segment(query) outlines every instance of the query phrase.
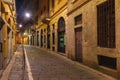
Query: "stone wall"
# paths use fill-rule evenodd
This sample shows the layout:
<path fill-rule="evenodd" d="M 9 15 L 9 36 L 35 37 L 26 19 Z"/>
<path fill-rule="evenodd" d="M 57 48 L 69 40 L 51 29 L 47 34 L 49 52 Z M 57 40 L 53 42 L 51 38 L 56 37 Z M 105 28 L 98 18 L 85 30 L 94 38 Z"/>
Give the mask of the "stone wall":
<path fill-rule="evenodd" d="M 119 50 L 120 47 L 118 46 L 120 45 L 119 42 L 120 42 L 119 39 L 120 39 L 119 35 L 119 31 L 120 29 L 118 29 L 120 24 L 120 19 L 119 21 L 120 16 L 119 15 L 120 11 L 120 7 L 117 5 L 120 5 L 119 2 L 120 4 L 119 0 L 115 0 L 115 13 L 116 27 L 115 25 L 116 31 L 116 46 L 117 44 L 116 48 L 104 48 L 98 47 L 97 42 L 97 7 L 96 7 L 97 5 L 102 3 L 103 2 L 107 0 L 85 0 L 88 2 L 84 2 L 86 3 L 80 5 L 80 4 L 77 4 L 80 1 L 73 3 L 72 4 L 69 0 L 68 7 L 68 15 L 66 33 L 67 35 L 67 48 L 66 52 L 69 58 L 73 59 L 74 61 L 75 57 L 75 28 L 80 27 L 82 27 L 82 43 L 83 53 L 82 51 L 83 57 L 83 64 L 87 65 L 88 66 L 101 71 L 105 73 L 108 72 L 106 73 L 115 77 L 117 77 L 117 73 L 119 72 L 119 65 L 120 67 L 119 62 L 120 62 L 119 59 L 120 55 L 118 54 L 120 53 Z M 117 60 L 117 68 L 116 70 L 107 68 L 102 66 L 98 65 L 98 55 L 101 55 L 109 57 L 116 58 Z M 74 26 L 74 18 L 79 15 L 82 14 L 82 24 L 76 26 L 75 24 Z M 69 5 L 70 6 L 72 10 L 69 9 Z M 75 6 L 74 4 L 78 7 L 72 7 Z"/>

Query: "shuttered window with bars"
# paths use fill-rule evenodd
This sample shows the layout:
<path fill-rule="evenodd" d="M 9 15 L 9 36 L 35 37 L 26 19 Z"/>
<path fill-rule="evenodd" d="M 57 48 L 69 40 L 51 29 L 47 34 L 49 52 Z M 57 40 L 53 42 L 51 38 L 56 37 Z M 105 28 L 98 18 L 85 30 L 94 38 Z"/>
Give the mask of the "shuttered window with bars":
<path fill-rule="evenodd" d="M 116 44 L 115 46 L 115 0 L 108 0 L 103 3 L 97 6 L 97 30 L 98 34 L 97 32 L 98 36 L 98 46 L 102 47 L 111 48 L 115 48 Z"/>

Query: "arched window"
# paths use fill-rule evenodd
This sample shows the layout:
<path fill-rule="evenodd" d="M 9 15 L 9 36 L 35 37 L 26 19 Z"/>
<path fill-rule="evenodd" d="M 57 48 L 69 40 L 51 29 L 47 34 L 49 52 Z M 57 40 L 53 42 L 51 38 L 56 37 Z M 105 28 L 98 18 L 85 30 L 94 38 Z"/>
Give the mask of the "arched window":
<path fill-rule="evenodd" d="M 58 21 L 58 30 L 59 32 L 64 31 L 65 31 L 65 21 L 63 17 L 61 17 Z"/>

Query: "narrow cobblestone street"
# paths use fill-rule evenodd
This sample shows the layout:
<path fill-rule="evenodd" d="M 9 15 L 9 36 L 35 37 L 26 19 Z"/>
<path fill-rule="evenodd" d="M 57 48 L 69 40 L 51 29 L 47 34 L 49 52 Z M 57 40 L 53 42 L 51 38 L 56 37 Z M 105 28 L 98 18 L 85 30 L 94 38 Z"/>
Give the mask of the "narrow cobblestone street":
<path fill-rule="evenodd" d="M 120 26 L 120 0 L 0 0 L 0 80 L 120 80 Z"/>
<path fill-rule="evenodd" d="M 58 54 L 54 53 L 50 51 L 48 51 L 35 47 L 29 46 L 25 46 L 25 52 L 26 52 L 29 64 L 29 67 L 26 63 L 26 71 L 24 71 L 24 66 L 23 61 L 24 63 L 23 59 L 24 60 L 22 52 L 22 48 L 20 47 L 19 47 L 17 52 L 15 61 L 9 76 L 9 79 L 7 80 L 111 80 L 113 79 L 108 79 L 108 78 L 95 73 L 80 66 L 75 64 L 74 62 Z M 28 67 L 30 68 L 28 71 Z M 32 74 L 29 74 L 30 73 Z"/>

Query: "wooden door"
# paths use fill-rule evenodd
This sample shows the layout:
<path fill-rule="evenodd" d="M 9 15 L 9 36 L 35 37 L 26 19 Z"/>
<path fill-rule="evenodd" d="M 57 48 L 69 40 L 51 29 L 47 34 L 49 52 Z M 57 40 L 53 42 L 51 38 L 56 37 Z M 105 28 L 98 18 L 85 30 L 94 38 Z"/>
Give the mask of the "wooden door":
<path fill-rule="evenodd" d="M 75 31 L 75 45 L 76 49 L 75 47 L 76 56 L 76 60 L 80 62 L 82 62 L 82 28 L 76 28 Z"/>

